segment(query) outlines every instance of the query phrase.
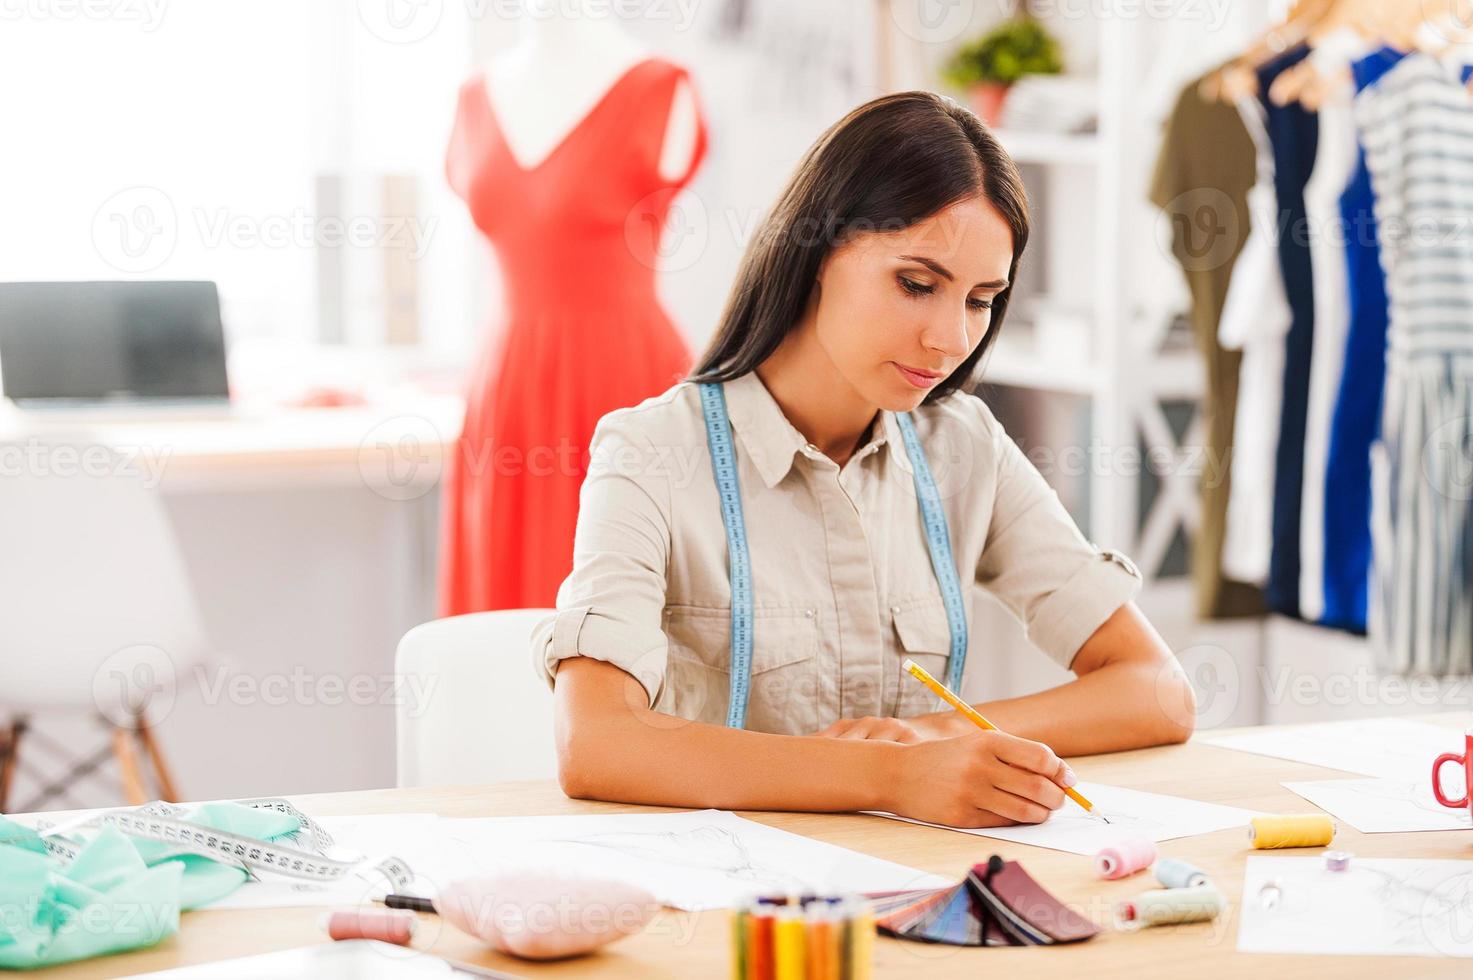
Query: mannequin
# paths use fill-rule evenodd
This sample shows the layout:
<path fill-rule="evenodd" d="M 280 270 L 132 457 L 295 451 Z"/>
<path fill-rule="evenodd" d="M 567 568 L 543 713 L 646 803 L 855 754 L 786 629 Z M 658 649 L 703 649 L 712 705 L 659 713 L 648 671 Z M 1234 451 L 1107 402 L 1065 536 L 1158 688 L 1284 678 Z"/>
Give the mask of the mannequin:
<path fill-rule="evenodd" d="M 583 0 L 525 0 L 518 43 L 486 65 L 487 96 L 500 120 L 509 151 L 524 170 L 532 170 L 551 155 L 622 75 L 652 54 L 617 23 L 612 14 L 590 15 Z M 697 121 L 694 100 L 689 84 L 682 80 L 676 87 L 660 159 L 660 174 L 671 181 L 689 168 L 695 148 Z M 552 112 L 541 111 L 544 106 L 556 106 Z M 525 97 L 535 91 L 537 98 Z"/>
<path fill-rule="evenodd" d="M 701 108 L 687 68 L 649 52 L 607 15 L 581 0 L 525 0 L 518 42 L 463 82 L 446 157 L 446 176 L 494 252 L 503 291 L 501 323 L 487 333 L 469 373 L 465 424 L 443 471 L 439 612 L 444 616 L 496 609 L 553 607 L 559 586 L 571 570 L 574 534 L 588 447 L 600 417 L 662 393 L 690 370 L 691 352 L 658 296 L 659 248 L 673 202 L 701 162 L 708 142 Z"/>

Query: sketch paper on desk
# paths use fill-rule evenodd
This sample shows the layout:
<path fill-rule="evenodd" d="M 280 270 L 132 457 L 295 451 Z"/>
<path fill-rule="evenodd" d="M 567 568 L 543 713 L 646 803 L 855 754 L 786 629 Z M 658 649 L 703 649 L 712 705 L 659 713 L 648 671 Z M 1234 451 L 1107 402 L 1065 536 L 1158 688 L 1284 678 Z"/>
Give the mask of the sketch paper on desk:
<path fill-rule="evenodd" d="M 1446 752 L 1461 752 L 1464 740 L 1463 730 L 1392 718 L 1380 718 L 1324 723 L 1291 728 L 1279 728 L 1201 739 L 1207 744 L 1369 776 L 1400 780 L 1425 777 L 1436 756 Z"/>
<path fill-rule="evenodd" d="M 689 812 L 442 819 L 438 834 L 442 847 L 439 863 L 423 867 L 428 876 L 441 882 L 507 869 L 529 867 L 611 878 L 640 885 L 665 904 L 689 911 L 730 907 L 758 894 L 801 892 L 841 893 L 941 887 L 955 881 L 751 821 L 722 810 Z"/>
<path fill-rule="evenodd" d="M 1293 782 L 1285 781 L 1282 785 L 1363 833 L 1391 833 L 1429 831 L 1467 830 L 1473 827 L 1468 808 L 1452 809 L 1440 805 L 1432 794 L 1430 776 L 1417 780 L 1369 779 L 1343 779 Z M 1449 787 L 1444 789 L 1454 798 L 1462 795 L 1463 790 Z M 1461 771 L 1452 766 L 1451 771 L 1461 776 Z"/>
<path fill-rule="evenodd" d="M 885 813 L 878 815 L 965 833 L 1091 856 L 1106 846 L 1134 838 L 1147 838 L 1157 842 L 1246 826 L 1256 811 L 1105 785 L 1081 782 L 1074 788 L 1095 805 L 1091 814 L 1069 800 L 1042 823 L 994 828 L 953 828 Z"/>
<path fill-rule="evenodd" d="M 1247 858 L 1237 949 L 1241 952 L 1473 957 L 1473 861 L 1446 860 L 1354 858 L 1348 870 L 1337 872 L 1325 870 L 1322 857 L 1254 857 Z"/>

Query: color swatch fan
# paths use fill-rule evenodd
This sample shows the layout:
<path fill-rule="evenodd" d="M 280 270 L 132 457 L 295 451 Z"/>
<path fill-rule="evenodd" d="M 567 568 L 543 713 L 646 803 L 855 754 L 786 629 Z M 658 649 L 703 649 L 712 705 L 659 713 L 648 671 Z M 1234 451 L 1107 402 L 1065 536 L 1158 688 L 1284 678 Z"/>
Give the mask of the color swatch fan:
<path fill-rule="evenodd" d="M 1096 935 L 1099 928 L 1056 900 L 1017 863 L 994 856 L 985 864 L 975 865 L 964 881 L 950 888 L 900 891 L 870 895 L 878 928 L 887 935 L 919 941 L 962 946 L 1032 946 L 1081 941 Z"/>

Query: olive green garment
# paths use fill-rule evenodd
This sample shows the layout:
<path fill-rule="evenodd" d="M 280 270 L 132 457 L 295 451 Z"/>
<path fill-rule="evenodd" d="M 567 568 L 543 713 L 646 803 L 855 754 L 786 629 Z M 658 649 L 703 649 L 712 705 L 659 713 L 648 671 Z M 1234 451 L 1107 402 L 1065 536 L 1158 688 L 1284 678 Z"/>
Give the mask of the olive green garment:
<path fill-rule="evenodd" d="M 1150 198 L 1170 219 L 1174 256 L 1182 267 L 1192 300 L 1191 319 L 1196 340 L 1204 359 L 1206 384 L 1204 411 L 1207 436 L 1201 481 L 1202 510 L 1200 527 L 1193 549 L 1192 567 L 1199 617 L 1214 618 L 1262 615 L 1265 608 L 1260 588 L 1225 578 L 1220 568 L 1229 496 L 1228 480 L 1241 353 L 1221 348 L 1216 337 L 1233 267 L 1251 228 L 1246 196 L 1256 180 L 1255 147 L 1234 105 L 1204 99 L 1195 80 L 1184 89 L 1164 127 L 1163 142 L 1150 189 Z"/>

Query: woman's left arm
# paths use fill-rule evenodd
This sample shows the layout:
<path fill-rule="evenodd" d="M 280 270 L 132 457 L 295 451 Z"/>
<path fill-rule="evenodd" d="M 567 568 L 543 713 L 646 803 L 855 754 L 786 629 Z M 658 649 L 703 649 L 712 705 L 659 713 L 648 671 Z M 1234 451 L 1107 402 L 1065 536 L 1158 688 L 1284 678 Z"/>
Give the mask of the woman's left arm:
<path fill-rule="evenodd" d="M 1008 733 L 1048 744 L 1059 756 L 1077 756 L 1186 741 L 1194 731 L 1196 708 L 1194 693 L 1174 654 L 1133 601 L 1120 607 L 1081 646 L 1070 667 L 1077 679 L 1036 694 L 974 705 L 980 713 Z M 956 712 L 950 710 L 903 720 L 922 737 L 944 737 L 969 731 L 973 724 Z"/>
<path fill-rule="evenodd" d="M 1048 744 L 1063 757 L 1186 741 L 1195 727 L 1195 696 L 1175 656 L 1132 600 L 1144 582 L 1138 569 L 1118 552 L 1101 550 L 1085 539 L 1057 495 L 978 398 L 968 396 L 962 403 L 977 410 L 976 431 L 984 433 L 971 487 L 994 487 L 986 541 L 977 565 L 976 581 L 1009 608 L 1024 626 L 1031 643 L 1078 677 L 1055 688 L 1021 697 L 978 704 L 977 710 L 1008 733 Z M 819 734 L 839 737 L 911 740 L 952 735 L 968 730 L 971 723 L 952 710 L 910 718 L 842 720 Z"/>

